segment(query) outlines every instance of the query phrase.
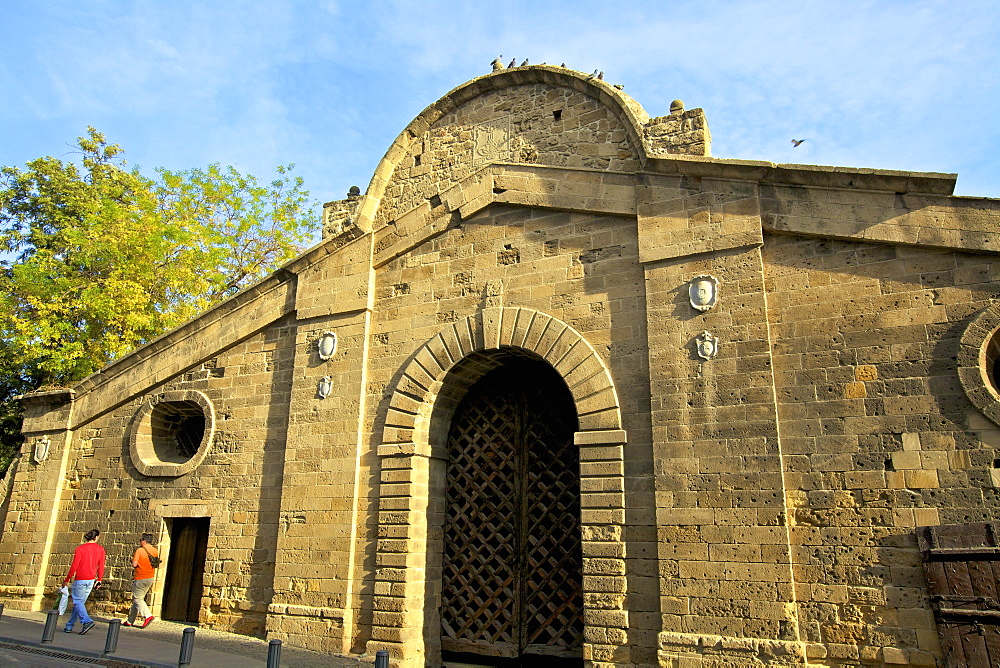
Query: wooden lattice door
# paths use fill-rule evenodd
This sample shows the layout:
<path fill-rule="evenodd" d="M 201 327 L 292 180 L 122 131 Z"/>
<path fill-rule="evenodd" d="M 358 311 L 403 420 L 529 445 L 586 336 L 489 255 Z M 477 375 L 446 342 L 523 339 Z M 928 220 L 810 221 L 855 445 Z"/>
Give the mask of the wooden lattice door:
<path fill-rule="evenodd" d="M 514 360 L 482 378 L 468 393 L 456 411 L 450 431 L 441 611 L 443 651 L 496 657 L 530 664 L 530 657 L 581 657 L 583 623 L 582 619 L 579 462 L 573 438 L 577 425 L 574 403 L 562 379 L 545 363 L 523 360 Z"/>

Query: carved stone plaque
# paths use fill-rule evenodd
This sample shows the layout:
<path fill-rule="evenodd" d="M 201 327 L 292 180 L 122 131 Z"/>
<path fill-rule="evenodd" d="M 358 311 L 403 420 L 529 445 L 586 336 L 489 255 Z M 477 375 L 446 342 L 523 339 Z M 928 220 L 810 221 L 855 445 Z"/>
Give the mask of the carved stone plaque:
<path fill-rule="evenodd" d="M 335 332 L 328 331 L 323 333 L 317 343 L 318 354 L 321 360 L 328 360 L 334 356 L 337 350 L 338 339 Z"/>
<path fill-rule="evenodd" d="M 47 459 L 49 452 L 51 443 L 50 438 L 46 435 L 36 440 L 34 445 L 33 456 L 33 460 L 37 463 L 41 463 Z"/>
<path fill-rule="evenodd" d="M 509 161 L 511 154 L 511 131 L 509 119 L 499 119 L 475 126 L 474 133 L 473 165 L 480 165 L 498 161 Z"/>
<path fill-rule="evenodd" d="M 699 275 L 690 282 L 689 289 L 689 296 L 692 307 L 700 311 L 706 311 L 715 306 L 718 298 L 718 279 L 710 275 Z"/>
<path fill-rule="evenodd" d="M 707 331 L 703 331 L 696 339 L 696 351 L 699 357 L 705 360 L 711 360 L 718 354 L 719 344 L 718 338 Z"/>

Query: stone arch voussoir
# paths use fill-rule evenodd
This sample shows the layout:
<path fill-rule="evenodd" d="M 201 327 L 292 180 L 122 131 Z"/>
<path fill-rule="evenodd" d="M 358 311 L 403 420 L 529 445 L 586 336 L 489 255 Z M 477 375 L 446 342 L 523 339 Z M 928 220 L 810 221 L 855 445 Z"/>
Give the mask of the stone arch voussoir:
<path fill-rule="evenodd" d="M 598 354 L 582 335 L 569 325 L 549 315 L 527 308 L 496 308 L 485 310 L 445 327 L 420 348 L 406 367 L 392 395 L 381 442 L 384 446 L 396 443 L 427 444 L 431 409 L 448 373 L 461 360 L 473 353 L 490 349 L 517 348 L 531 352 L 548 362 L 562 375 L 574 398 L 579 415 L 581 432 L 621 429 L 621 417 L 617 394 L 609 372 Z"/>

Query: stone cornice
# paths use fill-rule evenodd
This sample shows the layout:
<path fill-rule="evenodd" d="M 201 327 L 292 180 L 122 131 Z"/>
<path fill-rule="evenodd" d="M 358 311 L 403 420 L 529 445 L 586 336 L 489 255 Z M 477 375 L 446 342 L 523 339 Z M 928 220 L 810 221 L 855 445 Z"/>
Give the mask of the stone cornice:
<path fill-rule="evenodd" d="M 81 381 L 73 389 L 78 410 L 74 413 L 92 419 L 152 387 L 215 355 L 221 350 L 242 340 L 293 311 L 296 281 L 293 274 L 284 270 L 279 271 L 207 312 L 183 324 Z"/>
<path fill-rule="evenodd" d="M 683 155 L 678 155 L 667 158 L 649 158 L 643 171 L 661 174 L 673 174 L 686 176 L 755 181 L 764 184 L 834 188 L 913 194 L 952 195 L 958 174 L 911 172 L 903 171 L 774 163 L 763 161 L 742 160 Z"/>
<path fill-rule="evenodd" d="M 58 388 L 47 390 L 40 390 L 16 397 L 24 406 L 47 405 L 57 405 L 72 402 L 76 394 L 75 390 L 71 388 Z"/>

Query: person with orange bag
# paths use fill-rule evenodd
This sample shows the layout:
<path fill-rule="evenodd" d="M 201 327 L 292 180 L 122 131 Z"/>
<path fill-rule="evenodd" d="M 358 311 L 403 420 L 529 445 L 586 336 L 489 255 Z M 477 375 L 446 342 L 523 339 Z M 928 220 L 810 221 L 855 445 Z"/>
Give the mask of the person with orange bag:
<path fill-rule="evenodd" d="M 132 605 L 129 611 L 127 621 L 123 622 L 123 626 L 146 628 L 154 619 L 148 606 L 145 601 L 145 596 L 153 584 L 155 573 L 155 569 L 159 564 L 159 552 L 152 544 L 153 534 L 144 533 L 133 556 L 132 565 L 134 569 L 134 577 L 132 597 Z"/>

